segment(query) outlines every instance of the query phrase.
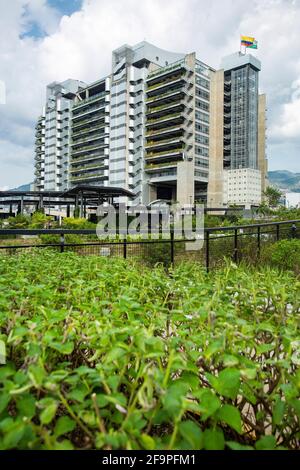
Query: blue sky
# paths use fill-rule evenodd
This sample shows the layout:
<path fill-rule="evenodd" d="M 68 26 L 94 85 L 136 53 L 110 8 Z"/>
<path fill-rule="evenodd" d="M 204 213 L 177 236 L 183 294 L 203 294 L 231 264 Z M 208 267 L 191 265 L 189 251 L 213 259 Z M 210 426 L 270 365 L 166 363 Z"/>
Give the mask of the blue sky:
<path fill-rule="evenodd" d="M 47 0 L 46 2 L 48 6 L 56 10 L 59 16 L 67 15 L 69 16 L 76 11 L 80 10 L 82 5 L 83 0 Z M 35 39 L 39 39 L 47 36 L 47 31 L 40 25 L 38 21 L 29 21 L 27 25 L 26 31 L 20 35 L 21 38 L 30 37 Z M 25 5 L 25 17 L 28 12 L 29 7 Z"/>
<path fill-rule="evenodd" d="M 126 43 L 133 45 L 145 39 L 161 48 L 182 53 L 196 52 L 198 58 L 215 68 L 219 68 L 222 57 L 239 50 L 240 34 L 255 36 L 258 41 L 258 51 L 250 51 L 261 60 L 260 92 L 266 92 L 268 109 L 267 150 L 270 170 L 288 170 L 300 172 L 300 46 L 299 42 L 300 0 L 253 0 L 249 3 L 242 0 L 33 0 L 0 0 L 0 91 L 6 88 L 6 105 L 0 104 L 0 188 L 13 187 L 34 180 L 34 156 L 35 124 L 45 102 L 46 85 L 54 81 L 63 81 L 69 78 L 92 82 L 111 73 L 111 51 Z"/>
<path fill-rule="evenodd" d="M 69 15 L 78 10 L 80 10 L 82 4 L 82 0 L 47 0 L 47 3 L 51 6 L 55 8 L 63 15 Z"/>

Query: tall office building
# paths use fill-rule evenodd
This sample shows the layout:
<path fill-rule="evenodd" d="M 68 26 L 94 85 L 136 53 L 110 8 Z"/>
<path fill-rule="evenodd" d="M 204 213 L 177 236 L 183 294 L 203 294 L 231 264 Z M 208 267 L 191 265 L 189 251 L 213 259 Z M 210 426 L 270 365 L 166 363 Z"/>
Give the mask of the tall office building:
<path fill-rule="evenodd" d="M 61 84 L 53 84 L 48 86 L 46 111 L 38 122 L 36 156 L 36 189 L 65 189 L 80 185 L 98 185 L 120 187 L 132 191 L 135 195 L 134 203 L 147 203 L 159 199 L 178 201 L 182 204 L 188 204 L 198 201 L 221 205 L 231 202 L 232 195 L 228 192 L 241 170 L 246 171 L 245 183 L 251 193 L 256 183 L 262 185 L 260 175 L 264 162 L 264 136 L 260 138 L 258 129 L 264 130 L 264 99 L 258 99 L 258 80 L 259 62 L 251 56 L 234 55 L 224 60 L 223 70 L 216 71 L 196 58 L 195 53 L 185 54 L 165 51 L 144 41 L 134 46 L 124 45 L 112 53 L 112 69 L 109 75 L 89 85 L 69 80 Z M 253 204 L 259 199 L 253 197 Z"/>
<path fill-rule="evenodd" d="M 88 86 L 77 93 L 72 108 L 70 150 L 69 181 L 68 187 L 73 187 L 80 184 L 98 184 L 103 185 L 108 183 L 109 153 L 109 117 L 110 109 L 109 105 L 110 101 L 110 78 L 99 81 Z"/>
<path fill-rule="evenodd" d="M 267 162 L 265 156 L 265 110 L 266 106 L 265 95 L 258 96 L 258 79 L 261 66 L 260 61 L 251 55 L 238 52 L 223 59 L 222 64 L 222 69 L 212 73 L 212 98 L 210 136 L 211 140 L 210 157 L 210 178 L 208 192 L 208 203 L 212 206 L 219 206 L 231 204 L 249 206 L 259 204 L 266 185 Z"/>
<path fill-rule="evenodd" d="M 38 191 L 58 191 L 67 187 L 69 176 L 70 129 L 71 107 L 76 94 L 81 87 L 86 87 L 85 84 L 76 80 L 67 80 L 61 83 L 55 82 L 47 86 L 46 97 L 46 104 L 36 126 L 35 169 L 35 186 Z"/>

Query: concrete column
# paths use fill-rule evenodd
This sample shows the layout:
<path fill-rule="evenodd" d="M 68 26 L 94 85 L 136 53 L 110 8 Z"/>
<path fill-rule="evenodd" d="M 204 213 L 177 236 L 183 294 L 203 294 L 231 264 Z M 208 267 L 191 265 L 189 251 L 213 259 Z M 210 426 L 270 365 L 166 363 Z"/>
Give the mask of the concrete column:
<path fill-rule="evenodd" d="M 177 164 L 177 201 L 181 206 L 187 204 L 194 204 L 194 161 L 182 161 Z"/>
<path fill-rule="evenodd" d="M 210 104 L 210 122 L 209 145 L 209 176 L 207 200 L 207 205 L 211 207 L 222 207 L 224 202 L 226 203 L 224 195 L 225 191 L 224 178 L 224 165 L 223 161 L 224 157 L 224 120 L 224 70 L 223 69 L 211 73 Z"/>
<path fill-rule="evenodd" d="M 44 207 L 44 200 L 42 195 L 40 195 L 39 204 L 39 210 L 42 210 Z"/>
<path fill-rule="evenodd" d="M 20 212 L 23 216 L 24 210 L 24 196 L 21 196 L 20 207 Z"/>
<path fill-rule="evenodd" d="M 268 172 L 268 161 L 266 158 L 266 95 L 264 94 L 259 95 L 258 108 L 258 168 L 261 172 L 261 189 L 262 193 L 265 191 L 268 184 L 267 176 Z"/>
<path fill-rule="evenodd" d="M 74 217 L 78 217 L 78 214 L 77 214 L 79 206 L 79 199 L 77 194 L 75 197 L 75 206 L 74 213 Z"/>
<path fill-rule="evenodd" d="M 80 216 L 82 219 L 83 215 L 83 196 L 81 192 L 80 194 Z"/>
<path fill-rule="evenodd" d="M 151 185 L 149 185 L 149 202 L 155 201 L 157 198 L 157 188 L 155 186 Z"/>

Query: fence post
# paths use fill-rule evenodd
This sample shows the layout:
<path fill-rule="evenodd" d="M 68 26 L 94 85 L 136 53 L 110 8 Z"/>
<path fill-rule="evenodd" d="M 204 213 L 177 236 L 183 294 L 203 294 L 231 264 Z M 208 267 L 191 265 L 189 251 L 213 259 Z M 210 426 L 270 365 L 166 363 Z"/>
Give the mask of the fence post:
<path fill-rule="evenodd" d="M 261 230 L 260 232 L 261 227 L 259 226 L 256 228 L 258 229 L 257 232 L 257 255 L 260 256 L 260 248 L 261 242 L 260 244 L 261 240 Z"/>
<path fill-rule="evenodd" d="M 292 238 L 296 238 L 296 232 L 297 228 L 295 224 L 293 224 L 291 228 L 291 236 Z"/>
<path fill-rule="evenodd" d="M 65 244 L 65 237 L 63 232 L 60 237 L 60 252 L 62 253 L 64 252 Z"/>
<path fill-rule="evenodd" d="M 171 264 L 172 265 L 174 265 L 174 228 L 172 225 L 170 232 L 170 239 L 171 243 L 170 248 Z"/>
<path fill-rule="evenodd" d="M 280 239 L 280 226 L 281 225 L 277 224 L 276 229 L 276 240 L 279 241 Z"/>
<path fill-rule="evenodd" d="M 209 271 L 209 232 L 207 229 L 206 234 L 206 270 L 208 274 Z"/>
<path fill-rule="evenodd" d="M 238 236 L 237 229 L 235 229 L 234 232 L 234 261 L 237 265 L 238 261 Z"/>
<path fill-rule="evenodd" d="M 127 259 L 127 238 L 124 239 L 123 248 L 123 258 L 126 259 Z"/>

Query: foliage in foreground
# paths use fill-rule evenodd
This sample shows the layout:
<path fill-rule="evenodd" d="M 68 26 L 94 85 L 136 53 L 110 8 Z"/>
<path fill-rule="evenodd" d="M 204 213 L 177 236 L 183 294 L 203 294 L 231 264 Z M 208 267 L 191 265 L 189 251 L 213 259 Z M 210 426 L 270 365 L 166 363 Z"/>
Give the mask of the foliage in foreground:
<path fill-rule="evenodd" d="M 271 244 L 267 246 L 264 250 L 263 255 L 263 259 L 270 264 L 281 269 L 287 269 L 293 271 L 297 274 L 300 274 L 300 239 L 293 239 L 289 240 L 282 240 Z"/>
<path fill-rule="evenodd" d="M 299 302 L 299 283 L 292 274 L 268 270 L 251 271 L 231 266 L 207 276 L 197 264 L 177 266 L 169 277 L 163 268 L 149 269 L 118 260 L 45 252 L 0 258 L 1 311 L 0 316 L 0 343 L 2 351 L 6 345 L 7 365 L 0 365 L 0 449 L 60 449 L 83 448 L 112 449 L 249 449 L 299 448 L 300 437 Z"/>

